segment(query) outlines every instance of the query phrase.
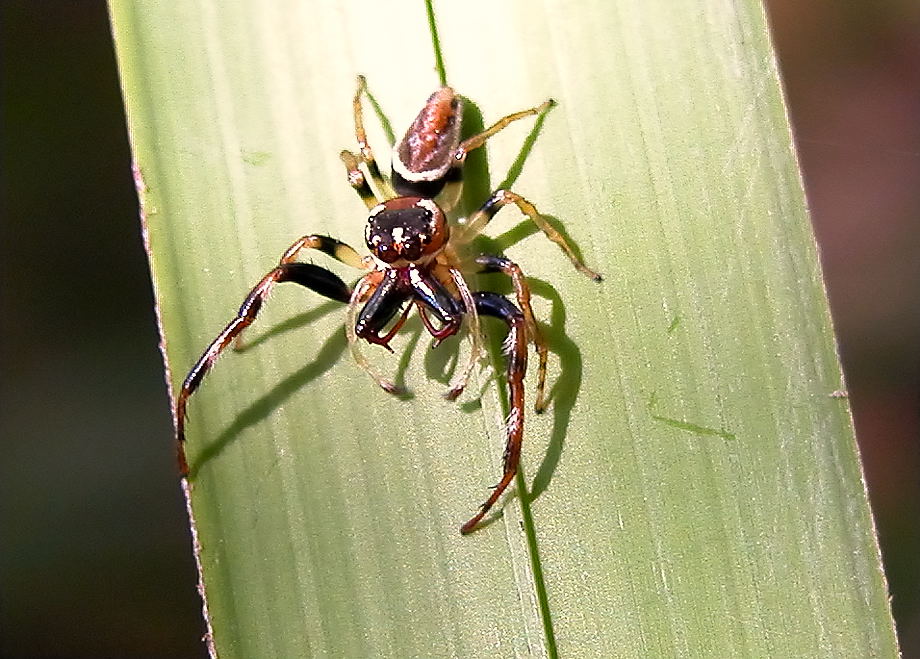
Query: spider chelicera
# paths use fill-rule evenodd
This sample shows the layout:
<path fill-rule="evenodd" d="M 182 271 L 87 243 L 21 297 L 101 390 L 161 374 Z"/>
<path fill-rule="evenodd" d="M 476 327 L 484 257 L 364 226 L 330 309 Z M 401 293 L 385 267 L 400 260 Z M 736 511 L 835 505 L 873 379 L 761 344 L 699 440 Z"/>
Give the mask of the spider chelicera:
<path fill-rule="evenodd" d="M 474 259 L 481 272 L 500 271 L 511 278 L 517 304 L 492 291 L 471 291 L 461 272 L 460 246 L 469 243 L 505 204 L 515 204 L 549 239 L 558 245 L 579 271 L 599 282 L 601 277 L 582 263 L 564 237 L 540 215 L 531 203 L 509 190 L 498 190 L 464 222 L 450 223 L 447 215 L 459 198 L 466 155 L 515 120 L 544 113 L 553 101 L 503 117 L 485 131 L 461 141 L 462 101 L 450 87 L 441 87 L 432 94 L 393 152 L 391 175 L 386 179 L 378 168 L 363 126 L 362 96 L 366 90 L 365 78 L 359 76 L 353 106 L 358 152 L 341 152 L 349 183 L 369 208 L 365 242 L 372 255 L 363 257 L 346 244 L 328 236 L 307 235 L 295 241 L 246 297 L 235 318 L 217 335 L 187 375 L 176 400 L 175 413 L 181 472 L 186 475 L 189 469 L 183 453 L 187 402 L 223 350 L 254 322 L 264 302 L 276 283 L 294 282 L 328 298 L 347 304 L 346 334 L 355 361 L 388 393 L 403 393 L 400 387 L 377 371 L 359 349 L 359 339 L 387 348 L 414 307 L 436 344 L 458 332 L 465 318 L 473 347 L 463 367 L 459 368 L 444 397 L 452 401 L 462 392 L 482 350 L 479 315 L 500 318 L 508 327 L 505 349 L 510 412 L 507 418 L 503 476 L 475 516 L 461 526 L 461 534 L 471 533 L 510 484 L 518 468 L 523 435 L 524 389 L 528 343 L 533 343 L 540 362 L 535 407 L 537 413 L 545 409 L 546 346 L 533 315 L 528 284 L 519 266 L 502 255 L 481 254 Z M 294 261 L 304 249 L 317 249 L 345 264 L 368 272 L 351 289 L 340 277 L 317 265 Z"/>

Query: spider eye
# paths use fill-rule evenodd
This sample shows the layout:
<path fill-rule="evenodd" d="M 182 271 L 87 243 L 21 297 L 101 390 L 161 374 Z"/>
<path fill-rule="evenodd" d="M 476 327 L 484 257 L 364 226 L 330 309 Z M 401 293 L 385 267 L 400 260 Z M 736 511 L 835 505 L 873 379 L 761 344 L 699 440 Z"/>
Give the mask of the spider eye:
<path fill-rule="evenodd" d="M 422 254 L 422 246 L 419 240 L 415 238 L 407 238 L 402 245 L 402 253 L 405 258 L 410 261 L 414 261 L 420 258 Z"/>

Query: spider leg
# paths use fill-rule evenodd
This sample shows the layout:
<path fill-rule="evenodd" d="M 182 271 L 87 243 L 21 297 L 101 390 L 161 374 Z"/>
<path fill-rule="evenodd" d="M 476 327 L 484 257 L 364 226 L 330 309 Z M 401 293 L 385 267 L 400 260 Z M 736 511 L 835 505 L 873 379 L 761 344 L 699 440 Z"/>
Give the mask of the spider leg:
<path fill-rule="evenodd" d="M 484 267 L 484 271 L 500 271 L 511 278 L 515 291 L 517 303 L 524 315 L 530 340 L 533 342 L 539 358 L 537 391 L 536 390 L 535 412 L 540 413 L 546 410 L 545 389 L 547 371 L 548 349 L 545 341 L 538 327 L 531 305 L 531 295 L 529 286 L 520 267 L 509 259 L 501 256 L 483 254 L 475 259 L 476 263 Z"/>
<path fill-rule="evenodd" d="M 365 77 L 360 74 L 357 78 L 357 87 L 353 99 L 353 112 L 358 153 L 352 153 L 344 150 L 340 155 L 348 170 L 349 183 L 356 189 L 364 202 L 371 208 L 378 202 L 359 167 L 361 163 L 365 164 L 372 180 L 378 191 L 384 198 L 391 198 L 395 196 L 391 187 L 384 178 L 378 166 L 371 147 L 367 139 L 363 118 L 362 95 L 367 92 L 367 85 Z"/>
<path fill-rule="evenodd" d="M 445 176 L 446 184 L 443 191 L 438 195 L 438 203 L 446 211 L 452 210 L 459 201 L 463 178 L 463 168 L 467 156 L 469 152 L 482 146 L 490 138 L 513 122 L 530 116 L 539 115 L 545 112 L 555 104 L 551 99 L 541 105 L 508 115 L 500 119 L 486 130 L 470 137 L 459 144 L 453 154 L 451 168 Z"/>
<path fill-rule="evenodd" d="M 343 150 L 340 154 L 340 158 L 343 162 L 347 171 L 347 177 L 349 184 L 353 187 L 369 210 L 379 203 L 377 198 L 360 168 L 360 157 L 353 153 L 347 150 Z"/>
<path fill-rule="evenodd" d="M 349 302 L 351 295 L 349 287 L 336 275 L 316 265 L 304 263 L 282 263 L 265 275 L 246 297 L 236 316 L 218 335 L 207 348 L 192 368 L 185 379 L 176 400 L 175 415 L 179 465 L 183 476 L 188 474 L 188 466 L 184 453 L 185 429 L 188 399 L 195 392 L 222 352 L 243 330 L 254 322 L 266 299 L 276 284 L 286 282 L 298 283 L 328 298 L 342 302 Z"/>
<path fill-rule="evenodd" d="M 342 263 L 360 269 L 367 269 L 368 265 L 353 248 L 346 244 L 333 238 L 326 236 L 311 234 L 302 237 L 293 243 L 282 255 L 279 261 L 279 265 L 293 262 L 303 249 L 316 249 L 323 252 Z"/>
<path fill-rule="evenodd" d="M 384 272 L 377 270 L 367 274 L 359 280 L 354 289 L 349 300 L 345 323 L 346 334 L 351 354 L 357 365 L 370 375 L 377 385 L 389 393 L 396 395 L 403 395 L 406 391 L 390 379 L 386 378 L 367 358 L 360 350 L 359 336 L 357 328 L 361 306 L 383 281 Z M 388 340 L 388 336 L 382 340 Z M 404 322 L 400 320 L 397 324 Z"/>
<path fill-rule="evenodd" d="M 551 108 L 555 103 L 551 98 L 538 106 L 504 116 L 487 129 L 476 135 L 472 136 L 460 143 L 455 153 L 455 159 L 461 166 L 469 152 L 480 147 L 490 138 L 513 122 L 527 117 L 542 114 Z"/>
<path fill-rule="evenodd" d="M 482 353 L 482 337 L 480 329 L 479 314 L 475 300 L 471 291 L 461 272 L 455 266 L 448 269 L 451 278 L 464 304 L 470 339 L 471 343 L 470 352 L 464 368 L 458 371 L 450 383 L 448 391 L 444 394 L 444 398 L 451 401 L 455 400 L 465 388 L 472 372 Z"/>
<path fill-rule="evenodd" d="M 367 269 L 368 263 L 350 246 L 336 239 L 326 236 L 312 234 L 301 237 L 287 248 L 279 260 L 279 266 L 293 263 L 303 249 L 317 249 L 346 265 L 360 269 Z M 240 351 L 245 349 L 241 328 L 234 339 L 233 350 Z"/>
<path fill-rule="evenodd" d="M 503 474 L 501 479 L 475 516 L 461 526 L 461 534 L 471 533 L 508 487 L 516 474 L 520 460 L 523 431 L 524 407 L 524 380 L 527 364 L 527 326 L 523 313 L 511 302 L 498 294 L 489 292 L 477 292 L 473 294 L 479 314 L 497 317 L 505 322 L 509 329 L 504 345 L 506 360 L 506 376 L 509 392 L 510 411 L 506 423 L 506 446 L 503 458 Z"/>
<path fill-rule="evenodd" d="M 549 240 L 557 244 L 579 271 L 596 281 L 602 281 L 602 275 L 588 268 L 575 253 L 573 249 L 565 237 L 550 224 L 538 211 L 533 204 L 514 192 L 507 190 L 497 190 L 492 195 L 470 218 L 463 232 L 459 238 L 466 241 L 470 240 L 481 231 L 492 218 L 505 206 L 510 203 L 515 204 L 521 213 L 533 221 Z"/>

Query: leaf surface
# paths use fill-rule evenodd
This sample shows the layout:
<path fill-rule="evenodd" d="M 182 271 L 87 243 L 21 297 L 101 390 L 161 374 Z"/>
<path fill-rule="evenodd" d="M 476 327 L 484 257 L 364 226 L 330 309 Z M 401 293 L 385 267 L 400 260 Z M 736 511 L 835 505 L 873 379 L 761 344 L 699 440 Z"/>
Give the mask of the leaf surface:
<path fill-rule="evenodd" d="M 530 199 L 578 245 L 586 262 L 606 276 L 600 285 L 577 273 L 562 254 L 510 208 L 496 217 L 481 248 L 504 251 L 527 271 L 550 345 L 551 409 L 544 415 L 527 414 L 522 480 L 531 494 L 508 501 L 499 520 L 466 538 L 457 532 L 500 475 L 504 417 L 498 354 L 455 406 L 440 399 L 463 343 L 453 340 L 433 351 L 417 320 L 406 325 L 393 356 L 364 345 L 375 364 L 405 380 L 414 397 L 400 401 L 379 390 L 351 361 L 342 328 L 344 309 L 298 287 L 279 286 L 238 354 L 228 351 L 190 403 L 188 455 L 192 466 L 191 499 L 214 644 L 221 657 L 366 656 L 687 656 L 897 656 L 893 630 L 846 401 L 830 394 L 843 388 L 818 262 L 762 7 L 753 1 L 438 3 L 435 8 L 448 79 L 485 123 L 552 97 L 559 103 L 538 126 L 524 120 L 501 132 L 469 166 L 466 199 L 475 205 L 501 183 Z M 417 3 L 228 2 L 135 3 L 111 0 L 112 19 L 139 178 L 167 362 L 173 387 L 289 243 L 306 233 L 329 234 L 362 248 L 366 211 L 347 183 L 338 152 L 355 146 L 350 103 L 357 73 L 364 73 L 383 117 L 399 134 L 438 83 L 424 8 Z M 366 119 L 379 160 L 387 162 L 387 133 L 370 107 Z M 358 275 L 316 253 L 306 257 L 354 282 Z M 508 294 L 510 286 L 492 275 L 478 284 Z"/>

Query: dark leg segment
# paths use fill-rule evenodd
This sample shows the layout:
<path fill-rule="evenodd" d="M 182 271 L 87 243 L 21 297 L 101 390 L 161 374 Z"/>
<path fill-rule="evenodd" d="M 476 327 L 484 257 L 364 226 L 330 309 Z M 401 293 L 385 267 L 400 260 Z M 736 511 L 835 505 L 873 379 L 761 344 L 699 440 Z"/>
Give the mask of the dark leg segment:
<path fill-rule="evenodd" d="M 328 298 L 346 303 L 350 300 L 351 290 L 338 276 L 316 265 L 305 263 L 282 263 L 263 277 L 247 296 L 234 319 L 215 338 L 189 372 L 177 397 L 175 411 L 180 470 L 183 476 L 188 474 L 188 466 L 184 455 L 185 427 L 187 400 L 195 392 L 221 353 L 243 330 L 254 322 L 265 300 L 276 284 L 286 282 L 294 282 L 306 287 Z"/>
<path fill-rule="evenodd" d="M 392 353 L 389 342 L 404 323 L 411 307 L 404 306 L 412 297 L 412 290 L 406 278 L 400 277 L 400 271 L 394 268 L 386 271 L 384 277 L 358 314 L 354 327 L 356 336 L 371 343 L 383 346 Z M 381 333 L 401 311 L 403 312 L 401 317 L 383 336 Z"/>
<path fill-rule="evenodd" d="M 301 251 L 305 249 L 316 249 L 325 253 L 344 264 L 360 269 L 365 269 L 365 265 L 359 254 L 347 244 L 328 236 L 316 235 L 308 235 L 302 237 L 293 243 L 282 255 L 279 261 L 279 265 L 293 263 Z"/>
<path fill-rule="evenodd" d="M 504 343 L 504 350 L 507 363 L 506 368 L 506 377 L 508 385 L 510 410 L 506 424 L 506 446 L 503 458 L 503 476 L 489 497 L 481 506 L 479 512 L 461 527 L 461 534 L 471 533 L 511 483 L 517 471 L 520 459 L 523 433 L 524 398 L 524 378 L 527 366 L 527 335 L 526 322 L 523 314 L 512 302 L 497 294 L 489 292 L 477 292 L 473 295 L 479 315 L 491 316 L 501 319 L 508 325 L 509 331 Z"/>
<path fill-rule="evenodd" d="M 483 266 L 485 272 L 492 271 L 499 271 L 511 278 L 515 291 L 517 302 L 526 320 L 529 336 L 538 354 L 539 361 L 538 370 L 538 381 L 536 393 L 535 410 L 538 414 L 545 411 L 546 403 L 544 394 L 547 370 L 548 348 L 536 322 L 530 302 L 531 298 L 530 289 L 521 269 L 518 265 L 506 257 L 484 254 L 476 258 L 477 264 Z"/>
<path fill-rule="evenodd" d="M 462 302 L 458 302 L 444 287 L 437 278 L 429 274 L 415 269 L 409 277 L 415 296 L 416 304 L 419 308 L 419 314 L 427 330 L 435 339 L 435 347 L 444 339 L 457 333 L 461 325 L 464 308 Z M 427 313 L 434 315 L 440 326 L 435 327 Z"/>
<path fill-rule="evenodd" d="M 347 265 L 360 269 L 366 269 L 367 265 L 357 252 L 347 244 L 328 236 L 314 234 L 301 237 L 286 249 L 279 260 L 279 266 L 287 264 L 293 264 L 302 251 L 306 249 L 316 249 Z M 244 350 L 242 330 L 236 334 L 234 342 L 234 350 Z M 328 297 L 333 297 L 322 293 Z"/>

